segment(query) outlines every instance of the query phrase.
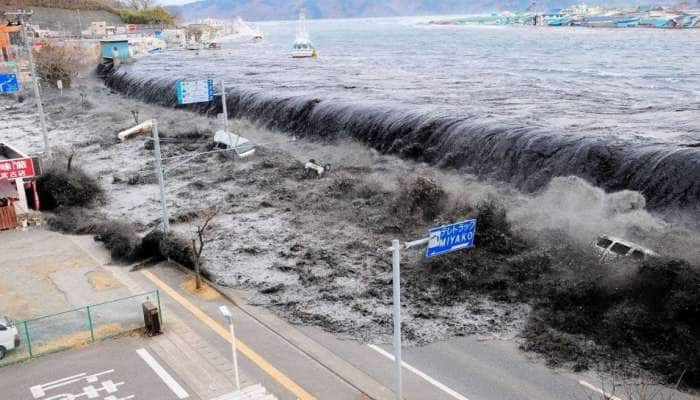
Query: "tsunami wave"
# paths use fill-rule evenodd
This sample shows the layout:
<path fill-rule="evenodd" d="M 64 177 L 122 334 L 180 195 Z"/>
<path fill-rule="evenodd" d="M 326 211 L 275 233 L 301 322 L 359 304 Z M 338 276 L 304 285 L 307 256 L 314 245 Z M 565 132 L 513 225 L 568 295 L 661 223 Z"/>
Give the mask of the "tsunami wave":
<path fill-rule="evenodd" d="M 320 139 L 354 138 L 380 151 L 444 168 L 456 169 L 485 178 L 506 182 L 525 192 L 533 192 L 544 187 L 553 177 L 576 175 L 608 191 L 633 190 L 643 194 L 650 209 L 669 214 L 682 213 L 700 217 L 700 148 L 669 143 L 639 143 L 628 139 L 549 132 L 540 127 L 521 126 L 484 120 L 474 116 L 457 116 L 444 113 L 436 114 L 397 105 L 361 103 L 357 101 L 341 101 L 305 95 L 291 96 L 234 87 L 226 89 L 229 118 L 246 118 L 268 128 L 304 137 Z M 177 106 L 174 78 L 145 78 L 127 70 L 101 66 L 98 71 L 108 87 L 129 96 L 164 106 L 183 108 L 201 113 L 216 114 L 221 112 L 221 100 L 184 106 Z"/>

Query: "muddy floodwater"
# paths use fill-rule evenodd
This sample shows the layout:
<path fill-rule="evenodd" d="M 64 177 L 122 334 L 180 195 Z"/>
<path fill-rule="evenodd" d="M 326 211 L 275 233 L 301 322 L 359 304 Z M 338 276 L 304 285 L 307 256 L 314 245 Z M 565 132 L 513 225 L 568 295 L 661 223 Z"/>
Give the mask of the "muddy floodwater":
<path fill-rule="evenodd" d="M 391 333 L 391 264 L 386 248 L 392 239 L 411 240 L 425 236 L 430 227 L 474 217 L 478 220 L 476 248 L 427 260 L 419 250 L 402 253 L 403 332 L 408 346 L 463 335 L 515 340 L 559 365 L 587 368 L 610 350 L 629 349 L 637 360 L 652 360 L 644 366 L 675 383 L 678 377 L 662 367 L 673 363 L 686 367 L 689 384 L 700 387 L 696 297 L 700 256 L 700 73 L 697 59 L 700 31 L 553 29 L 502 27 L 440 27 L 426 25 L 426 19 L 311 21 L 308 28 L 321 54 L 318 59 L 292 60 L 287 52 L 294 35 L 294 22 L 261 23 L 267 39 L 260 44 L 244 39 L 225 43 L 222 50 L 168 51 L 147 56 L 119 68 L 99 67 L 99 79 L 83 77 L 62 96 L 51 88 L 45 91 L 50 140 L 57 154 L 75 154 L 74 164 L 103 188 L 105 200 L 83 209 L 57 208 L 48 224 L 54 229 L 92 234 L 98 224 L 126 224 L 134 243 L 160 226 L 160 206 L 152 143 L 141 136 L 121 142 L 116 133 L 147 119 L 157 117 L 166 174 L 166 194 L 172 230 L 188 242 L 205 209 L 218 208 L 204 255 L 204 270 L 212 280 L 227 286 L 250 289 L 249 302 L 266 306 L 293 323 L 319 326 L 338 335 L 372 343 L 386 341 Z M 214 133 L 223 127 L 220 100 L 184 107 L 176 105 L 176 79 L 225 79 L 231 130 L 259 144 L 254 156 L 239 159 L 212 152 Z M 33 101 L 18 102 L 0 98 L 0 140 L 14 142 L 33 155 L 43 149 Z M 591 244 L 602 233 L 626 239 L 669 257 L 642 265 L 625 259 L 603 264 Z M 310 158 L 333 165 L 330 173 L 320 179 L 306 177 L 303 166 Z M 47 169 L 65 171 L 59 157 Z M 184 255 L 188 245 L 173 249 Z"/>
<path fill-rule="evenodd" d="M 295 22 L 270 22 L 259 25 L 267 36 L 262 44 L 243 39 L 224 43 L 223 50 L 165 52 L 139 60 L 135 65 L 121 68 L 108 82 L 112 87 L 148 100 L 173 105 L 172 86 L 175 79 L 225 79 L 229 86 L 229 108 L 232 115 L 248 117 L 277 130 L 319 137 L 354 137 L 382 151 L 507 182 L 529 192 L 541 188 L 554 176 L 576 174 L 607 190 L 632 189 L 644 193 L 650 208 L 671 210 L 692 209 L 697 215 L 700 193 L 700 67 L 694 54 L 700 53 L 700 30 L 559 29 L 527 27 L 441 26 L 427 25 L 427 19 L 311 20 L 308 29 L 321 55 L 316 59 L 291 59 L 288 54 L 295 30 Z"/>

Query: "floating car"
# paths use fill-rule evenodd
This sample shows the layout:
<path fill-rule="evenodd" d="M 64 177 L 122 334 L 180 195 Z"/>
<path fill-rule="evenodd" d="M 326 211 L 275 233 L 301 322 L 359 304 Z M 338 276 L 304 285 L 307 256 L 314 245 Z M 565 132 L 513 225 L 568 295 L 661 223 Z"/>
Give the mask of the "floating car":
<path fill-rule="evenodd" d="M 607 235 L 600 235 L 594 243 L 594 246 L 601 255 L 602 260 L 621 257 L 629 257 L 635 260 L 640 261 L 659 256 L 659 254 L 647 248 L 622 239 Z"/>

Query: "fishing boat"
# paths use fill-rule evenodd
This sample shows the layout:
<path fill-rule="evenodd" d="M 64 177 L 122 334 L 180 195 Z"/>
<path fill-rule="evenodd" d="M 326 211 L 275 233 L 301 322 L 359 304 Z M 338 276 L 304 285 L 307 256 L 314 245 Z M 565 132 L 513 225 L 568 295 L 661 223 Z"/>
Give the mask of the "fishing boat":
<path fill-rule="evenodd" d="M 317 52 L 310 39 L 305 26 L 305 16 L 304 12 L 301 12 L 299 18 L 299 24 L 297 29 L 296 38 L 294 43 L 292 47 L 291 57 L 296 58 L 302 58 L 315 57 L 317 56 Z"/>
<path fill-rule="evenodd" d="M 264 41 L 265 37 L 263 32 L 258 28 L 257 27 L 253 30 L 253 34 L 252 39 L 254 42 L 260 42 Z"/>

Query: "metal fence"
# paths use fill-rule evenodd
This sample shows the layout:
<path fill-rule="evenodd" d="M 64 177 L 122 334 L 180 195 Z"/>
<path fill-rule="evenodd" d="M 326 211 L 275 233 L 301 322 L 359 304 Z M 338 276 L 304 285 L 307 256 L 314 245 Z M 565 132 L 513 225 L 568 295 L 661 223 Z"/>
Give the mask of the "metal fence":
<path fill-rule="evenodd" d="M 144 327 L 144 318 L 141 304 L 146 301 L 150 301 L 157 305 L 162 320 L 159 291 L 155 290 L 149 292 L 82 307 L 54 314 L 39 317 L 15 323 L 20 339 L 20 345 L 7 353 L 6 357 L 0 361 L 0 366 L 14 363 L 41 355 L 84 345 L 99 340 L 115 336 L 139 329 Z"/>

